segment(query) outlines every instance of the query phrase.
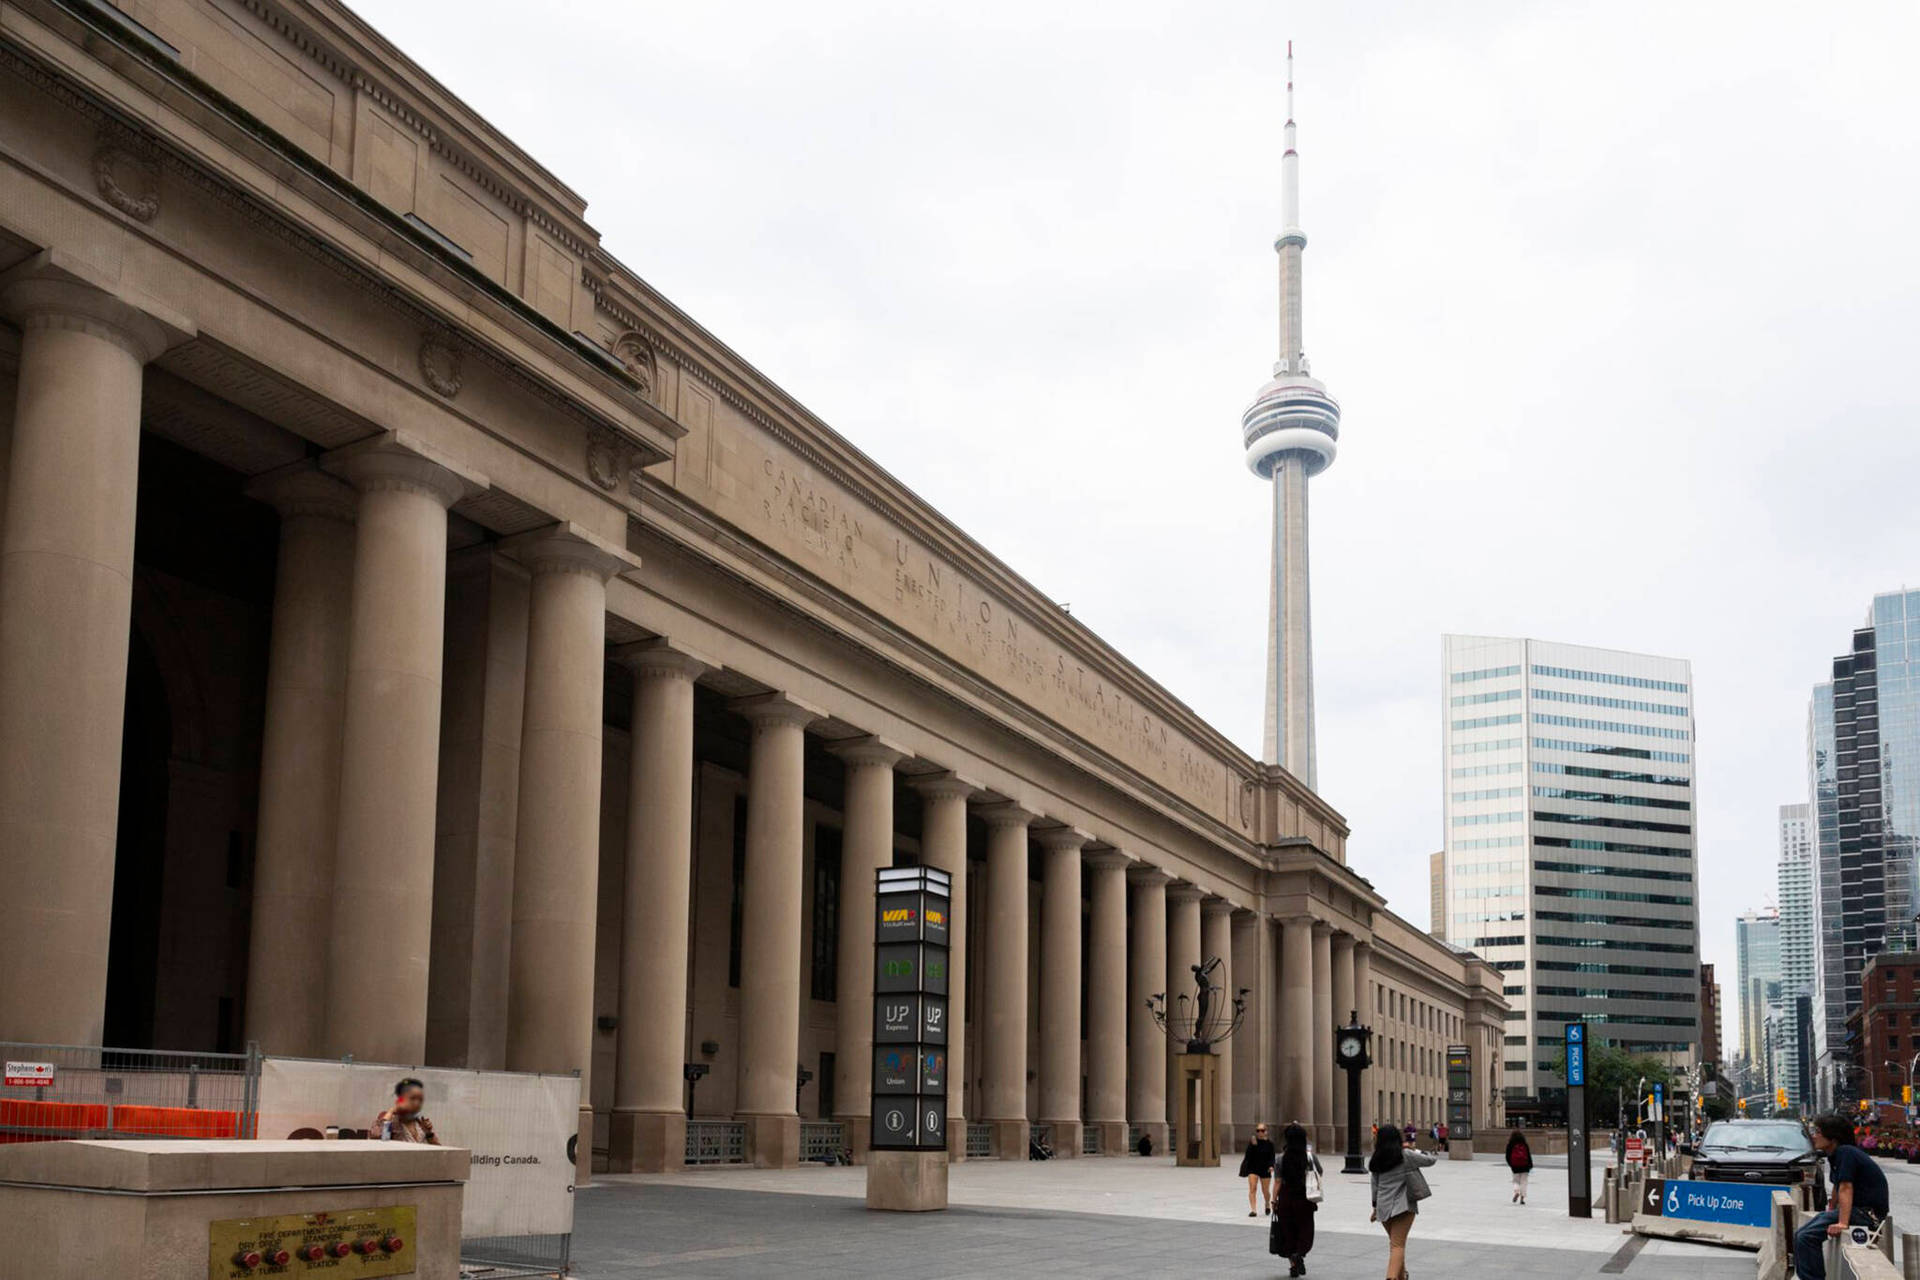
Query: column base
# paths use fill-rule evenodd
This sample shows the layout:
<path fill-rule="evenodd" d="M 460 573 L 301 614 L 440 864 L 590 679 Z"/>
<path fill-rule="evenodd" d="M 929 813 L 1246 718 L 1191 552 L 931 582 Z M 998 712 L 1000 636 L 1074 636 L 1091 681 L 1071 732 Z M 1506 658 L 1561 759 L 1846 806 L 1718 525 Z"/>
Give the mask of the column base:
<path fill-rule="evenodd" d="M 949 1114 L 947 1124 L 949 1164 L 965 1163 L 967 1159 L 967 1135 L 968 1125 L 964 1115 Z"/>
<path fill-rule="evenodd" d="M 1081 1157 L 1083 1125 L 1079 1120 L 1041 1121 L 1051 1127 L 1050 1141 L 1055 1159 Z"/>
<path fill-rule="evenodd" d="M 685 1113 L 654 1113 L 615 1110 L 610 1119 L 609 1173 L 641 1172 L 653 1173 L 678 1171 L 684 1167 L 687 1127 Z"/>
<path fill-rule="evenodd" d="M 796 1112 L 772 1115 L 738 1114 L 735 1118 L 744 1124 L 748 1160 L 757 1168 L 795 1168 L 800 1162 L 800 1122 Z"/>
<path fill-rule="evenodd" d="M 575 1187 L 591 1185 L 592 1178 L 594 1121 L 594 1114 L 591 1106 L 582 1104 L 579 1109 L 576 1132 L 575 1163 Z"/>
<path fill-rule="evenodd" d="M 948 1158 L 945 1152 L 870 1151 L 866 1164 L 866 1205 L 871 1210 L 910 1212 L 945 1210 L 948 1206 Z"/>
<path fill-rule="evenodd" d="M 867 1163 L 871 1145 L 871 1114 L 861 1115 L 841 1115 L 834 1118 L 842 1125 L 845 1148 L 854 1164 L 863 1165 Z"/>
<path fill-rule="evenodd" d="M 1150 1138 L 1153 1156 L 1171 1155 L 1170 1139 L 1171 1125 L 1163 1121 L 1152 1121 L 1134 1125 L 1141 1135 Z M 1130 1147 L 1127 1154 L 1133 1154 L 1136 1149 Z"/>
<path fill-rule="evenodd" d="M 1128 1134 L 1128 1125 L 1123 1121 L 1100 1121 L 1090 1122 L 1095 1130 L 1098 1153 L 1103 1156 L 1117 1156 L 1130 1154 L 1127 1144 Z"/>
<path fill-rule="evenodd" d="M 988 1120 L 991 1129 L 990 1150 L 994 1158 L 1005 1160 L 1023 1160 L 1027 1157 L 1029 1146 L 1029 1122 L 1025 1118 L 1006 1120 Z"/>

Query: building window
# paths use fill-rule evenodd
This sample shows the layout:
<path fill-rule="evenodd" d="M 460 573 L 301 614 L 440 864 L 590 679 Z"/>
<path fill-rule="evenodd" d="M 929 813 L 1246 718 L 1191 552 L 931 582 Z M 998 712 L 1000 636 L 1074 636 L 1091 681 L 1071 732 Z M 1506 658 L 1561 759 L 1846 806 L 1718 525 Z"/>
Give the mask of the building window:
<path fill-rule="evenodd" d="M 842 831 L 820 824 L 814 829 L 813 888 L 810 993 L 813 1000 L 832 1002 L 837 999 L 838 913 L 842 856 Z"/>

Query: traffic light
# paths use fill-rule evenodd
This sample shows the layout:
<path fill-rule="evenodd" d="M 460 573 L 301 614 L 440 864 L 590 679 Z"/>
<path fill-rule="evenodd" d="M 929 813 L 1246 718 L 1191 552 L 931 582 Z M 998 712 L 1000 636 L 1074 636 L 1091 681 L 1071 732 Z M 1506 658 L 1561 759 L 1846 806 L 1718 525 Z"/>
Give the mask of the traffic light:
<path fill-rule="evenodd" d="M 1868 1099 L 1860 1099 L 1858 1106 L 1859 1111 L 1864 1113 L 1870 1110 L 1871 1104 Z"/>
<path fill-rule="evenodd" d="M 1737 1099 L 1737 1108 L 1740 1113 L 1744 1114 L 1748 1108 L 1748 1101 L 1744 1098 Z"/>
<path fill-rule="evenodd" d="M 1785 1110 L 1788 1105 L 1787 1093 L 1783 1086 L 1776 1089 L 1775 1099 L 1777 1108 Z M 1864 1102 L 1862 1108 L 1866 1109 Z"/>
<path fill-rule="evenodd" d="M 1913 1100 L 1913 1089 L 1911 1085 L 1905 1085 L 1903 1088 L 1903 1103 L 1911 1104 Z"/>

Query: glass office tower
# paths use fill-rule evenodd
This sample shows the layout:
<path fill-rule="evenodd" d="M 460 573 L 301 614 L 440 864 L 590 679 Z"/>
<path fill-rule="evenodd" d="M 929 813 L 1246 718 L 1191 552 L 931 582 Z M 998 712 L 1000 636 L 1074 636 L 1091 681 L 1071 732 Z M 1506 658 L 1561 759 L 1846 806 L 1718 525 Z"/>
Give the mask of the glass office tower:
<path fill-rule="evenodd" d="M 1780 927 L 1780 963 L 1783 1012 L 1778 1030 L 1770 1037 L 1775 1086 L 1787 1088 L 1790 1105 L 1797 1113 L 1806 1100 L 1805 1086 L 1799 1066 L 1802 1032 L 1797 1011 L 1800 998 L 1812 995 L 1815 989 L 1817 932 L 1813 907 L 1815 866 L 1811 811 L 1808 803 L 1779 806 L 1779 857 L 1777 875 Z"/>
<path fill-rule="evenodd" d="M 1508 1096 L 1552 1102 L 1565 1095 L 1558 1062 L 1565 1021 L 1584 1017 L 1600 1039 L 1685 1064 L 1697 1054 L 1700 1037 L 1696 841 L 1690 663 L 1681 660 L 1524 639 L 1448 635 L 1443 639 L 1442 742 L 1448 940 L 1482 954 L 1505 974 L 1509 1010 L 1502 1080 Z"/>

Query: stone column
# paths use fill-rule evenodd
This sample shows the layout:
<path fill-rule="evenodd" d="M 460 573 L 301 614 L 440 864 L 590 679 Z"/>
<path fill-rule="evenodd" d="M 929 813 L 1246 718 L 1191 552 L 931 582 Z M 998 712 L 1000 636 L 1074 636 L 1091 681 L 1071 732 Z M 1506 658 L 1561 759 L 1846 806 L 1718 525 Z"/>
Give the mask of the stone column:
<path fill-rule="evenodd" d="M 597 934 L 601 749 L 604 702 L 606 584 L 611 575 L 638 564 L 635 557 L 565 524 L 510 540 L 507 546 L 532 571 L 510 946 L 507 1069 L 550 1074 L 578 1070 L 581 1077 L 580 1135 L 594 1133 L 589 1078 L 592 1061 L 594 972 Z M 591 1140 L 578 1143 L 576 1182 L 584 1185 L 591 1176 Z"/>
<path fill-rule="evenodd" d="M 1166 1006 L 1170 1017 L 1181 1009 L 1180 996 L 1186 996 L 1185 1008 L 1191 1015 L 1197 990 L 1192 969 L 1201 960 L 1200 907 L 1202 892 L 1191 884 L 1176 881 L 1167 888 Z M 1184 1050 L 1184 1044 L 1167 1039 L 1164 1049 L 1170 1086 L 1167 1091 L 1167 1118 L 1170 1125 L 1177 1124 L 1180 1104 L 1176 1055 Z"/>
<path fill-rule="evenodd" d="M 633 671 L 632 723 L 615 1097 L 610 1129 L 609 1168 L 615 1172 L 662 1172 L 682 1167 L 686 1141 L 685 1082 L 689 939 L 693 858 L 694 681 L 713 664 L 669 641 L 656 639 L 620 647 L 613 655 Z"/>
<path fill-rule="evenodd" d="M 1025 1159 L 1029 1122 L 1026 1110 L 1029 891 L 1028 830 L 1033 815 L 1013 804 L 986 806 L 981 812 L 989 826 L 985 978 L 982 1006 L 984 1073 L 982 1096 L 983 1119 L 992 1126 L 992 1153 L 1003 1159 Z"/>
<path fill-rule="evenodd" d="M 0 552 L 0 885 L 5 885 L 8 959 L 0 968 L 0 1039 L 98 1046 L 103 1034 L 131 602 L 143 365 L 191 331 L 188 321 L 156 318 L 158 308 L 130 304 L 79 278 L 62 256 L 49 250 L 0 278 L 0 310 L 21 329 L 17 395 Z"/>
<path fill-rule="evenodd" d="M 355 494 L 350 487 L 304 462 L 259 477 L 247 487 L 248 495 L 275 505 L 281 519 L 266 689 L 246 1003 L 246 1034 L 268 1053 L 312 1057 L 321 1051 L 325 1012 L 324 993 L 313 980 L 314 958 L 326 955 L 331 918 L 348 635 L 353 575 Z"/>
<path fill-rule="evenodd" d="M 1221 988 L 1222 1016 L 1230 1022 L 1233 1003 L 1240 984 L 1233 963 L 1231 936 L 1233 905 L 1223 898 L 1211 897 L 1202 902 L 1202 961 L 1218 956 L 1222 963 L 1211 979 Z M 1220 1043 L 1215 1049 L 1219 1060 L 1217 1071 L 1218 1116 L 1221 1149 L 1225 1150 L 1235 1145 L 1236 1119 L 1234 1105 L 1235 1036 Z"/>
<path fill-rule="evenodd" d="M 1374 1026 L 1378 1020 L 1375 1014 L 1371 967 L 1372 945 L 1365 940 L 1356 940 L 1353 950 L 1354 999 L 1358 1005 L 1361 1025 Z M 1367 1138 L 1375 1121 L 1375 1082 L 1378 1070 L 1378 1038 L 1377 1033 L 1370 1045 L 1370 1052 L 1377 1062 L 1364 1073 L 1361 1103 L 1361 1120 L 1363 1143 Z"/>
<path fill-rule="evenodd" d="M 1260 1063 L 1268 1043 L 1262 1011 L 1262 990 L 1271 986 L 1262 971 L 1259 956 L 1260 919 L 1253 911 L 1235 910 L 1230 917 L 1230 945 L 1234 986 L 1250 988 L 1243 1023 L 1235 1038 L 1230 1086 L 1232 1091 L 1236 1146 L 1242 1145 L 1252 1126 L 1265 1119 L 1272 1124 L 1262 1100 L 1260 1081 Z"/>
<path fill-rule="evenodd" d="M 907 753 L 879 737 L 867 737 L 836 744 L 831 750 L 846 763 L 843 838 L 838 919 L 835 1085 L 836 1118 L 843 1124 L 848 1147 L 856 1161 L 864 1162 L 870 1143 L 873 1060 L 874 955 L 876 872 L 892 866 L 894 847 L 894 765 Z"/>
<path fill-rule="evenodd" d="M 498 551 L 499 543 L 480 543 L 449 556 L 441 721 L 427 1035 L 428 1065 L 500 1070 L 506 1064 L 514 869 L 531 582 L 527 568 Z"/>
<path fill-rule="evenodd" d="M 1166 891 L 1171 878 L 1159 869 L 1137 866 L 1126 873 L 1133 888 L 1129 944 L 1128 1047 L 1127 1108 L 1130 1125 L 1152 1140 L 1155 1153 L 1168 1153 L 1167 1097 L 1168 1037 L 1155 1022 L 1150 1011 L 1150 996 L 1166 991 L 1168 916 Z"/>
<path fill-rule="evenodd" d="M 1075 1158 L 1081 1154 L 1082 1034 L 1082 850 L 1091 837 L 1085 832 L 1070 828 L 1052 828 L 1039 834 L 1038 842 L 1044 850 L 1039 1011 L 1039 1121 L 1051 1126 L 1051 1144 L 1057 1158 Z"/>
<path fill-rule="evenodd" d="M 967 965 L 967 843 L 966 810 L 968 798 L 979 790 L 977 785 L 950 772 L 915 779 L 913 784 L 923 798 L 921 844 L 921 860 L 925 866 L 946 872 L 950 878 L 950 900 L 948 976 L 948 1145 L 950 1162 L 965 1160 L 967 1119 L 965 1114 Z"/>
<path fill-rule="evenodd" d="M 1350 1014 L 1358 1011 L 1354 978 L 1354 939 L 1349 933 L 1337 932 L 1331 936 L 1331 1023 L 1346 1026 Z M 1347 1148 L 1347 1093 L 1349 1072 L 1335 1068 L 1332 1072 L 1334 1151 L 1343 1153 Z"/>
<path fill-rule="evenodd" d="M 322 1054 L 396 1063 L 416 1063 L 424 1059 L 432 896 L 445 595 L 448 506 L 485 479 L 462 473 L 415 441 L 390 433 L 330 454 L 324 464 L 360 490 L 349 635 L 338 828 Z"/>
<path fill-rule="evenodd" d="M 1095 1127 L 1100 1155 L 1126 1154 L 1127 1078 L 1127 896 L 1126 873 L 1133 860 L 1117 851 L 1094 852 L 1087 860 L 1089 885 L 1086 1053 L 1087 1123 Z"/>
<path fill-rule="evenodd" d="M 801 993 L 804 830 L 804 726 L 822 717 L 820 712 L 778 693 L 740 699 L 730 705 L 752 724 L 742 915 L 741 981 L 739 991 L 741 1060 L 736 1111 L 746 1125 L 751 1158 L 757 1167 L 794 1167 L 800 1158 L 796 1083 Z"/>
<path fill-rule="evenodd" d="M 1285 919 L 1281 926 L 1281 958 L 1279 1019 L 1282 1075 L 1281 1088 L 1283 1115 L 1274 1118 L 1280 1124 L 1299 1122 L 1313 1134 L 1315 1097 L 1313 1083 L 1314 1022 L 1312 918 L 1302 916 Z"/>
<path fill-rule="evenodd" d="M 1334 1067 L 1332 1062 L 1333 1020 L 1330 940 L 1332 931 L 1331 925 L 1315 922 L 1312 931 L 1312 1066 L 1314 1125 L 1317 1146 L 1323 1150 L 1332 1150 L 1334 1111 Z"/>

